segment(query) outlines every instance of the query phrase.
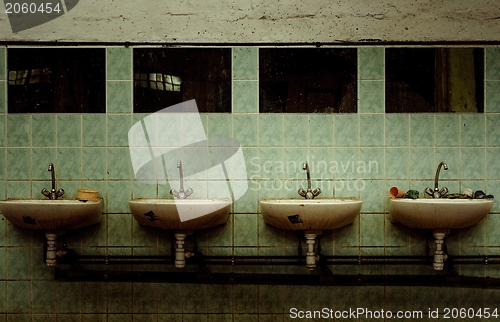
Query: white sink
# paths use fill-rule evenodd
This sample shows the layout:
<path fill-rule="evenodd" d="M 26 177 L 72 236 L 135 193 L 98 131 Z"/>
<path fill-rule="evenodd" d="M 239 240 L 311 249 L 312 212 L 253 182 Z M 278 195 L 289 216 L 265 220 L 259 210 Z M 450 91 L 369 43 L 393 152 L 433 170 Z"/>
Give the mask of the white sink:
<path fill-rule="evenodd" d="M 83 201 L 73 199 L 58 199 L 54 200 L 44 199 L 30 199 L 14 198 L 0 201 L 0 211 L 6 219 L 14 225 L 18 227 L 34 230 L 56 230 L 63 231 L 75 229 L 101 223 L 103 199 Z"/>
<path fill-rule="evenodd" d="M 262 199 L 260 202 L 261 212 L 266 224 L 286 230 L 333 230 L 351 224 L 359 214 L 362 204 L 361 200 L 345 198 L 347 199 Z"/>
<path fill-rule="evenodd" d="M 461 229 L 473 226 L 482 221 L 489 214 L 494 200 L 484 199 L 465 199 L 425 198 L 423 199 L 390 199 L 390 207 L 389 214 L 391 222 L 398 223 L 411 228 L 428 229 L 432 229 L 435 240 L 434 259 L 433 265 L 434 269 L 439 271 L 444 269 L 444 263 L 448 257 L 444 247 L 444 239 L 446 234 L 449 234 L 451 229 Z"/>
<path fill-rule="evenodd" d="M 484 199 L 449 199 L 443 198 L 431 199 L 424 198 L 422 199 L 390 199 L 390 221 L 394 223 L 399 223 L 410 228 L 431 229 L 460 229 L 469 227 L 477 224 L 487 216 L 491 209 L 494 200 Z"/>
<path fill-rule="evenodd" d="M 195 230 L 204 229 L 224 224 L 227 222 L 229 216 L 230 200 L 226 199 L 165 199 L 143 198 L 138 198 L 129 201 L 129 206 L 132 214 L 139 224 L 167 230 Z"/>

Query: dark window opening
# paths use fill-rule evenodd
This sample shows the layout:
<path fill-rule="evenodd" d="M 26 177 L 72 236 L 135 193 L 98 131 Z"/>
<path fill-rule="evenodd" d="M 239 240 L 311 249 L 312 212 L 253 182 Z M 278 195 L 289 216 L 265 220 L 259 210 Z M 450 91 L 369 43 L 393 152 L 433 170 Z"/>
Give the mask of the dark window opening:
<path fill-rule="evenodd" d="M 147 49 L 134 49 L 134 113 L 151 113 L 182 102 L 195 99 L 199 112 L 215 112 L 220 113 L 231 112 L 231 49 L 189 48 L 152 48 Z"/>
<path fill-rule="evenodd" d="M 357 113 L 357 49 L 351 48 L 337 48 L 333 49 L 323 48 L 264 48 L 259 50 L 259 80 L 260 92 L 259 107 L 261 113 Z"/>
<path fill-rule="evenodd" d="M 446 112 L 473 113 L 484 113 L 484 50 L 480 48 L 387 48 L 385 61 L 386 67 L 386 113 Z"/>
<path fill-rule="evenodd" d="M 8 50 L 8 113 L 105 113 L 105 49 L 63 48 L 15 48 Z"/>

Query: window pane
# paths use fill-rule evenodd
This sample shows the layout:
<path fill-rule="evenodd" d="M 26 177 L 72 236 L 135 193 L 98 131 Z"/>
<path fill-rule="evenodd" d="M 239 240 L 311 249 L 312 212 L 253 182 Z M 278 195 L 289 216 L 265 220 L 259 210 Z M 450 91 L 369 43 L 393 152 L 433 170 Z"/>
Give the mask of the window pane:
<path fill-rule="evenodd" d="M 484 50 L 480 48 L 386 48 L 386 113 L 450 112 L 465 112 L 480 113 L 484 112 Z"/>
<path fill-rule="evenodd" d="M 8 113 L 105 113 L 105 54 L 104 49 L 64 48 L 8 48 L 8 59 L 9 82 L 8 91 Z"/>
<path fill-rule="evenodd" d="M 260 113 L 355 113 L 357 109 L 357 50 L 353 48 L 276 48 L 268 49 L 264 48 L 259 50 Z"/>
<path fill-rule="evenodd" d="M 162 109 L 188 100 L 195 99 L 200 112 L 231 112 L 231 50 L 224 48 L 220 49 L 200 48 L 139 48 L 134 50 L 134 74 L 147 74 L 151 76 L 149 80 L 152 86 L 146 87 L 141 83 L 135 83 L 134 90 L 134 112 L 139 113 L 155 112 Z M 153 81 L 158 83 L 153 85 Z"/>

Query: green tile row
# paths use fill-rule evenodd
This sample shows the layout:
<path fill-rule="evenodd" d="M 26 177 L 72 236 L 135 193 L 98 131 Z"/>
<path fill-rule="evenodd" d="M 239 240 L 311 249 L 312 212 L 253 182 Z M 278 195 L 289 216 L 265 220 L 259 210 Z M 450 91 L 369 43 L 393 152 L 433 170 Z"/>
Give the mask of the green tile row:
<path fill-rule="evenodd" d="M 500 139 L 500 115 L 496 114 L 457 115 L 431 114 L 342 114 L 337 115 L 275 114 L 265 114 L 250 113 L 246 114 L 200 114 L 207 137 L 232 136 L 240 141 L 243 146 L 278 147 L 315 147 L 319 146 L 338 147 L 428 146 L 447 147 L 496 147 Z M 24 115 L 20 114 L 0 115 L 0 146 L 17 147 L 79 147 L 128 146 L 128 132 L 133 124 L 141 120 L 142 115 L 124 114 L 42 114 Z"/>

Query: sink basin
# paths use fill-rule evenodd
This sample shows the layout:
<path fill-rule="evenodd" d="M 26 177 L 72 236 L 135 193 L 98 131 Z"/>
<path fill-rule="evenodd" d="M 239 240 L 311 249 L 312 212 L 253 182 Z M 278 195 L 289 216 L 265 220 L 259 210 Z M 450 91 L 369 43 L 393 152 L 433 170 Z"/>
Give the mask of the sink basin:
<path fill-rule="evenodd" d="M 17 227 L 34 230 L 63 230 L 61 231 L 76 229 L 100 223 L 102 215 L 102 199 L 96 200 L 81 201 L 74 199 L 59 199 L 55 200 L 43 199 L 20 199 L 14 198 L 0 201 L 0 211 L 7 220 Z"/>
<path fill-rule="evenodd" d="M 260 204 L 261 210 L 265 223 L 272 226 L 286 230 L 329 230 L 336 229 L 351 224 L 359 214 L 362 204 L 362 200 L 352 199 L 261 199 Z"/>
<path fill-rule="evenodd" d="M 494 200 L 484 199 L 437 199 L 390 199 L 390 221 L 394 223 L 399 223 L 410 228 L 431 229 L 460 229 L 469 227 L 477 224 L 489 214 Z"/>
<path fill-rule="evenodd" d="M 231 203 L 229 199 L 165 199 L 143 198 L 138 198 L 129 201 L 129 206 L 132 214 L 139 224 L 167 230 L 195 230 L 204 229 L 224 224 L 227 222 L 229 215 L 229 209 Z"/>

